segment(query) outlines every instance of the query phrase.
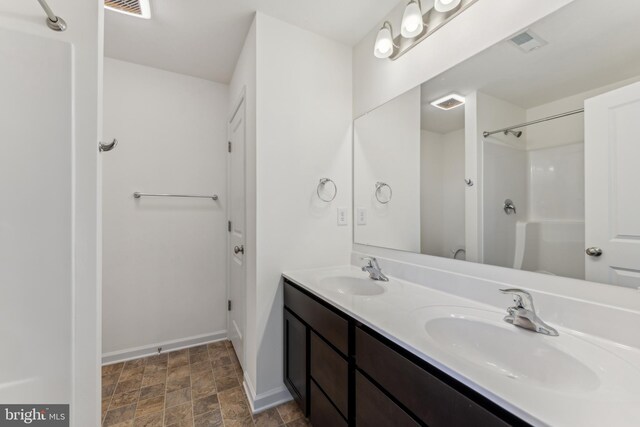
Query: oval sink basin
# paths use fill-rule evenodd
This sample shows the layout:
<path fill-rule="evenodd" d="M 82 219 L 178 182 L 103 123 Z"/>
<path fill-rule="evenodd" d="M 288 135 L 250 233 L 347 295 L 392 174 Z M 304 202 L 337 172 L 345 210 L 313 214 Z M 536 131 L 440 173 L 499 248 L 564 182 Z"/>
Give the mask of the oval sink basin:
<path fill-rule="evenodd" d="M 348 276 L 335 276 L 333 277 L 325 277 L 319 281 L 319 287 L 327 291 L 346 295 L 367 296 L 371 296 L 383 294 L 386 290 L 384 287 L 372 280 L 367 278 L 360 278 Z"/>

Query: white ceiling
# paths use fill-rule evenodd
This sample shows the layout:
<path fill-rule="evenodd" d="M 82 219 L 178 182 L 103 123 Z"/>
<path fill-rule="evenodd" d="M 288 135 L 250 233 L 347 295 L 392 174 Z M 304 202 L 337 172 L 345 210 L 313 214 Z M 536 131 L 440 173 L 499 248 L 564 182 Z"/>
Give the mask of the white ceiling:
<path fill-rule="evenodd" d="M 105 56 L 224 83 L 229 82 L 246 35 L 256 10 L 271 16 L 350 46 L 355 45 L 398 4 L 398 0 L 150 0 L 152 20 L 145 20 L 120 14 L 109 10 L 105 11 Z"/>
<path fill-rule="evenodd" d="M 637 21 L 640 14 L 640 0 L 617 0 L 614 7 L 609 7 L 601 0 L 578 0 L 529 27 L 536 34 L 547 41 L 548 45 L 526 55 L 507 41 L 503 41 L 422 85 L 422 129 L 445 133 L 464 127 L 464 109 L 460 108 L 446 112 L 430 107 L 429 102 L 452 92 L 465 95 L 478 90 L 526 109 L 640 75 L 640 26 Z"/>

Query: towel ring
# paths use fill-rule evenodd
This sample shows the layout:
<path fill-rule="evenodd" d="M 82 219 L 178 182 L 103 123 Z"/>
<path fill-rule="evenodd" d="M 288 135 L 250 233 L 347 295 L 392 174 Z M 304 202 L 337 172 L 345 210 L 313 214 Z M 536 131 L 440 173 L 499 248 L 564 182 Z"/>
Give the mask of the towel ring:
<path fill-rule="evenodd" d="M 376 186 L 375 195 L 375 196 L 379 203 L 384 204 L 386 204 L 390 202 L 392 198 L 393 194 L 393 192 L 391 188 L 387 183 L 383 182 L 378 182 L 374 185 Z M 381 190 L 386 187 L 387 187 L 389 191 L 389 195 L 387 200 L 381 200 L 380 196 L 381 192 Z"/>
<path fill-rule="evenodd" d="M 317 194 L 320 199 L 321 200 L 325 202 L 330 202 L 334 200 L 337 195 L 337 186 L 333 180 L 329 178 L 321 178 L 317 187 Z M 328 182 L 329 183 L 333 186 L 333 196 L 327 199 L 321 195 L 321 190 L 324 189 Z"/>

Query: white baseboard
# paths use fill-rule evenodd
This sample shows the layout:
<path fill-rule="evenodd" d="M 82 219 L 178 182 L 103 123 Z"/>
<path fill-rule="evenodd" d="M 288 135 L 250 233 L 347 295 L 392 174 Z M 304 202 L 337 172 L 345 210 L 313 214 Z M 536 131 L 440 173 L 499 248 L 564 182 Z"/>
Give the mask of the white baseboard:
<path fill-rule="evenodd" d="M 243 385 L 253 414 L 256 414 L 289 401 L 293 399 L 291 395 L 284 385 L 282 386 L 257 395 L 253 386 L 245 371 Z"/>
<path fill-rule="evenodd" d="M 158 354 L 157 350 L 160 346 L 163 353 L 167 352 L 209 343 L 227 339 L 227 330 L 212 333 L 189 337 L 181 339 L 158 343 L 108 353 L 102 354 L 102 364 L 105 365 L 134 359 Z"/>

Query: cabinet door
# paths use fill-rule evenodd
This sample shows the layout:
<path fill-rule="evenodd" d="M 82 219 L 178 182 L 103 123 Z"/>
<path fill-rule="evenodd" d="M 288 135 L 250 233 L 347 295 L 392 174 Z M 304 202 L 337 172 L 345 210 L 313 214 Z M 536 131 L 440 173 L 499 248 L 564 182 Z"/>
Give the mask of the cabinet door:
<path fill-rule="evenodd" d="M 284 382 L 294 398 L 299 404 L 305 415 L 308 416 L 308 372 L 307 368 L 308 340 L 308 327 L 285 309 L 284 312 Z"/>

